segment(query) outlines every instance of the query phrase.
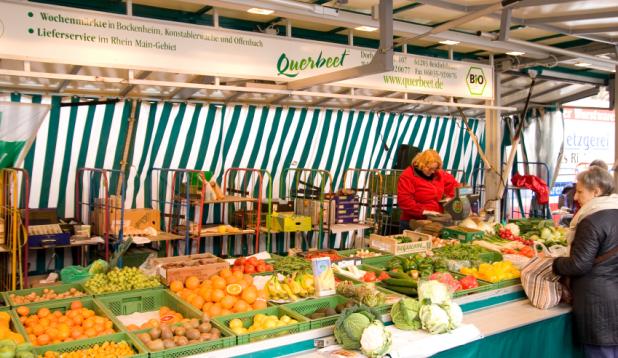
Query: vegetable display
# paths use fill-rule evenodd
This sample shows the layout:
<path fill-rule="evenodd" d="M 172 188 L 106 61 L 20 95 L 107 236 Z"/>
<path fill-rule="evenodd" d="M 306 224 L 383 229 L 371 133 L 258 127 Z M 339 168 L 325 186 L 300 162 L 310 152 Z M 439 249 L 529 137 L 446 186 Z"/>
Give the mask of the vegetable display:
<path fill-rule="evenodd" d="M 419 313 L 421 306 L 420 302 L 417 299 L 406 298 L 401 300 L 392 306 L 390 314 L 391 316 L 391 320 L 398 329 L 407 330 L 417 330 L 421 328 Z"/>
<path fill-rule="evenodd" d="M 461 244 L 459 245 L 453 245 L 447 246 L 433 250 L 435 255 L 447 259 L 469 261 L 474 263 L 502 261 L 502 256 L 498 253 L 476 245 L 470 244 Z"/>
<path fill-rule="evenodd" d="M 334 331 L 335 340 L 346 349 L 361 349 L 361 338 L 364 330 L 375 320 L 380 316 L 376 311 L 369 307 L 361 305 L 345 309 L 335 324 Z"/>
<path fill-rule="evenodd" d="M 365 258 L 369 258 L 383 256 L 383 254 L 378 252 L 375 252 L 364 249 L 360 249 L 351 254 L 350 257 Z"/>
<path fill-rule="evenodd" d="M 441 272 L 432 274 L 429 278 L 431 280 L 436 280 L 448 286 L 451 291 L 453 292 L 475 288 L 479 286 L 477 279 L 471 275 L 466 276 L 458 280 L 449 273 L 443 273 Z"/>
<path fill-rule="evenodd" d="M 509 261 L 503 261 L 490 264 L 484 263 L 477 268 L 461 268 L 460 272 L 465 275 L 471 275 L 482 280 L 494 283 L 520 277 L 520 271 Z"/>
<path fill-rule="evenodd" d="M 33 345 L 29 343 L 16 344 L 13 340 L 9 339 L 2 339 L 0 342 L 0 357 L 5 358 L 34 358 Z"/>
<path fill-rule="evenodd" d="M 283 275 L 291 275 L 295 272 L 299 271 L 301 272 L 312 273 L 311 265 L 310 261 L 304 259 L 300 257 L 294 256 L 285 256 L 280 259 L 276 260 L 273 265 L 274 267 L 274 271 Z"/>
<path fill-rule="evenodd" d="M 263 260 L 256 259 L 255 257 L 251 257 L 247 258 L 242 257 L 236 259 L 233 264 L 232 271 L 240 271 L 246 274 L 250 274 L 266 272 L 272 272 L 274 267 Z"/>
<path fill-rule="evenodd" d="M 428 257 L 419 254 L 415 254 L 406 257 L 396 256 L 386 263 L 386 269 L 389 271 L 395 271 L 409 273 L 413 271 L 417 273 L 416 277 L 426 277 L 435 272 L 443 271 L 447 271 L 447 266 L 446 261 L 441 258 Z"/>
<path fill-rule="evenodd" d="M 384 356 L 390 351 L 392 344 L 392 337 L 391 332 L 386 330 L 382 322 L 378 320 L 374 320 L 370 325 L 365 328 L 361 336 L 360 342 L 361 346 L 361 352 L 370 358 L 378 358 Z"/>
<path fill-rule="evenodd" d="M 86 295 L 86 293 L 78 290 L 75 288 L 71 288 L 67 291 L 62 293 L 57 293 L 52 289 L 45 288 L 40 296 L 34 292 L 32 292 L 27 295 L 22 295 L 10 294 L 9 297 L 13 302 L 13 303 L 17 305 L 54 300 L 80 297 Z"/>
<path fill-rule="evenodd" d="M 311 260 L 315 258 L 325 257 L 329 257 L 332 263 L 333 262 L 338 261 L 342 259 L 342 258 L 336 251 L 332 250 L 327 250 L 329 251 L 312 251 L 304 253 L 303 255 L 306 260 Z"/>
<path fill-rule="evenodd" d="M 562 246 L 567 246 L 566 233 L 568 229 L 560 227 L 555 227 L 555 226 L 552 220 L 545 220 L 541 221 L 530 229 L 524 236 L 525 237 L 532 241 L 542 242 L 546 247 L 549 247 L 557 245 Z"/>
<path fill-rule="evenodd" d="M 345 297 L 352 298 L 360 303 L 369 307 L 374 307 L 382 305 L 386 303 L 386 298 L 385 294 L 377 289 L 373 283 L 367 283 L 356 285 L 350 281 L 343 281 L 338 284 L 336 289 L 337 293 Z"/>

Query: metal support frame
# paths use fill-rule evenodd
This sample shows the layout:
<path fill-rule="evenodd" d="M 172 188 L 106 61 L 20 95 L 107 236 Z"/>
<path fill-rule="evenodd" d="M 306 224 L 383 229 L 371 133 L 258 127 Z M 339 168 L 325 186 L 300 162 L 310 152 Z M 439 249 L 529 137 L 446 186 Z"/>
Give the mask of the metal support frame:
<path fill-rule="evenodd" d="M 509 38 L 512 14 L 512 8 L 502 9 L 501 20 L 499 38 L 500 41 L 505 41 Z"/>
<path fill-rule="evenodd" d="M 492 169 L 493 168 L 497 170 L 490 170 L 485 166 L 485 200 L 484 207 L 487 209 L 493 209 L 495 218 L 500 218 L 499 192 L 501 177 L 499 174 L 501 171 L 501 140 L 502 136 L 501 119 L 501 114 L 499 110 L 493 110 L 487 109 L 485 121 L 485 152 Z M 501 101 L 501 96 L 502 86 L 500 82 L 500 74 L 494 70 L 494 89 L 495 99 L 491 105 L 500 105 Z M 491 65 L 493 66 L 493 54 L 490 58 Z"/>
<path fill-rule="evenodd" d="M 380 45 L 372 60 L 369 64 L 354 67 L 329 73 L 314 76 L 302 79 L 291 81 L 287 83 L 287 88 L 291 90 L 297 90 L 304 89 L 321 84 L 330 83 L 392 71 L 394 69 L 393 58 L 394 53 L 393 48 L 393 0 L 380 0 L 379 9 L 379 17 Z"/>

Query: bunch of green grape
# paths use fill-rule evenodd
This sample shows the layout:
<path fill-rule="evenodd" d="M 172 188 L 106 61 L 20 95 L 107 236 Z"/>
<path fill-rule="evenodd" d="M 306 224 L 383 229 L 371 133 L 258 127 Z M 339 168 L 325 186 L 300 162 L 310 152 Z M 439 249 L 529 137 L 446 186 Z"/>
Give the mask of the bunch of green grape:
<path fill-rule="evenodd" d="M 126 291 L 138 289 L 151 288 L 160 286 L 159 280 L 157 276 L 147 276 L 137 268 L 131 267 L 126 267 L 121 269 L 115 268 L 106 273 L 102 273 L 96 274 L 86 281 L 84 285 L 88 290 L 95 294 L 114 292 Z"/>

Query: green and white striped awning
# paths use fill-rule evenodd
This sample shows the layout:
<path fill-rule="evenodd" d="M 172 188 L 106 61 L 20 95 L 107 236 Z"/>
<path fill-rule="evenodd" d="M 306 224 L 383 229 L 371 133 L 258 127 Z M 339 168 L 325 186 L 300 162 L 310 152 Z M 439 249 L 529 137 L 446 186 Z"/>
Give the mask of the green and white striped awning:
<path fill-rule="evenodd" d="M 270 171 L 274 179 L 274 194 L 278 193 L 279 177 L 284 168 L 291 167 L 322 169 L 330 171 L 336 188 L 340 187 L 344 172 L 348 168 L 372 168 L 389 169 L 394 165 L 397 149 L 400 144 L 412 144 L 423 149 L 434 148 L 443 156 L 445 168 L 464 171 L 468 177 L 481 163 L 477 151 L 461 123 L 451 118 L 319 108 L 291 108 L 257 105 L 237 105 L 219 106 L 204 104 L 161 102 L 142 102 L 137 109 L 134 145 L 129 158 L 130 170 L 127 182 L 125 207 L 129 208 L 150 207 L 153 199 L 152 184 L 146 178 L 151 168 L 186 168 L 211 171 L 220 183 L 225 169 L 232 167 L 260 168 Z M 72 217 L 74 213 L 74 200 L 76 167 L 90 167 L 120 169 L 132 102 L 125 102 L 73 107 L 60 107 L 60 103 L 80 100 L 72 97 L 48 97 L 12 94 L 11 101 L 46 103 L 51 104 L 51 111 L 39 130 L 35 142 L 26 157 L 24 167 L 31 173 L 30 208 L 57 207 L 59 217 Z M 470 120 L 471 126 L 484 144 L 484 121 Z M 0 96 L 0 100 L 9 100 L 7 96 Z"/>

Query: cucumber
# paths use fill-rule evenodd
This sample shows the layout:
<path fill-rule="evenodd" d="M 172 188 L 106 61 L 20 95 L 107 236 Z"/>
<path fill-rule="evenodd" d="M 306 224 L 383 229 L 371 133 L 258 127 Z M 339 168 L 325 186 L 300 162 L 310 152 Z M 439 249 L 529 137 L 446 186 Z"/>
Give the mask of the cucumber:
<path fill-rule="evenodd" d="M 409 278 L 408 279 L 390 278 L 389 279 L 385 279 L 381 281 L 383 282 L 389 286 L 393 286 L 406 287 L 416 288 L 417 286 L 417 282 Z"/>
<path fill-rule="evenodd" d="M 410 296 L 417 296 L 417 289 L 412 287 L 394 286 L 385 286 L 385 288 L 392 291 Z"/>
<path fill-rule="evenodd" d="M 410 277 L 408 274 L 400 272 L 392 271 L 387 271 L 387 273 L 391 278 L 402 279 L 410 279 Z"/>

